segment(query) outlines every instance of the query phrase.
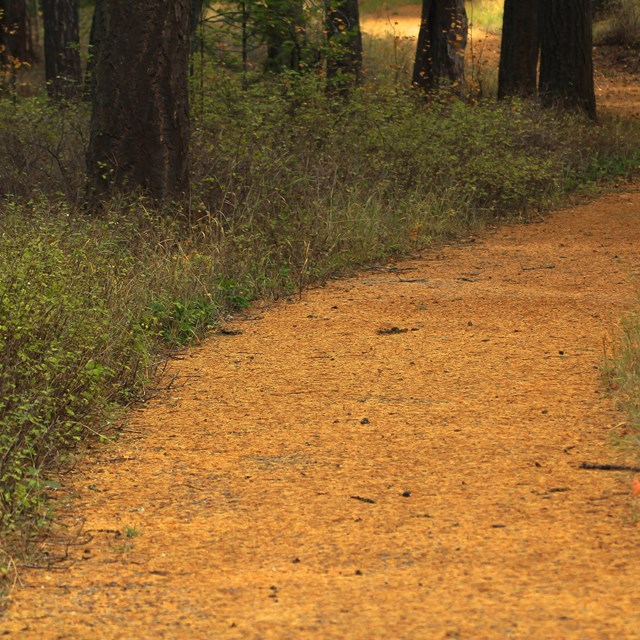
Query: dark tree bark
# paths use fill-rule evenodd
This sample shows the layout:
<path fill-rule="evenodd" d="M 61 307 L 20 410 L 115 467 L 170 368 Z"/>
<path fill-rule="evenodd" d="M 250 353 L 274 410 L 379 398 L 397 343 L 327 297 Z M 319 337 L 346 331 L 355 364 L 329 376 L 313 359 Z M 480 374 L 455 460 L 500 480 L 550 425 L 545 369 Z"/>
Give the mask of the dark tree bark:
<path fill-rule="evenodd" d="M 539 90 L 542 101 L 546 107 L 555 105 L 581 109 L 594 119 L 596 114 L 592 52 L 592 9 L 591 0 L 541 0 L 540 15 L 540 73 Z"/>
<path fill-rule="evenodd" d="M 463 0 L 423 0 L 421 22 L 417 45 L 413 76 L 413 85 L 427 92 L 433 91 L 444 84 L 456 88 L 461 88 L 464 83 L 464 52 L 467 44 L 468 22 Z"/>
<path fill-rule="evenodd" d="M 189 29 L 191 37 L 193 37 L 202 18 L 203 6 L 203 0 L 190 0 L 190 8 Z"/>
<path fill-rule="evenodd" d="M 54 99 L 71 98 L 78 94 L 81 87 L 82 77 L 79 44 L 79 16 L 77 0 L 42 0 L 42 7 L 45 35 L 44 39 L 45 49 L 45 70 L 48 95 Z"/>
<path fill-rule="evenodd" d="M 105 5 L 105 24 L 95 63 L 95 90 L 87 156 L 87 164 L 90 180 L 96 189 L 139 187 L 157 199 L 165 199 L 180 195 L 188 189 L 189 127 L 188 94 L 189 27 L 190 6 L 189 0 L 110 0 Z"/>
<path fill-rule="evenodd" d="M 191 47 L 191 53 L 194 53 L 197 49 L 199 38 L 197 35 L 197 30 L 201 23 L 203 15 L 203 0 L 190 0 L 190 14 L 189 27 Z"/>
<path fill-rule="evenodd" d="M 91 24 L 89 41 L 88 56 L 85 72 L 85 96 L 89 98 L 93 97 L 95 89 L 95 76 L 94 72 L 97 55 L 106 30 L 106 4 L 105 0 L 95 0 L 94 5 L 94 11 Z"/>
<path fill-rule="evenodd" d="M 326 0 L 325 7 L 325 25 L 327 37 L 328 52 L 327 57 L 327 81 L 329 90 L 344 94 L 351 85 L 360 81 L 362 72 L 362 36 L 360 24 L 358 0 Z"/>
<path fill-rule="evenodd" d="M 267 44 L 267 61 L 266 66 L 267 70 L 278 72 L 286 69 L 299 70 L 302 58 L 305 36 L 305 22 L 303 6 L 301 0 L 268 0 L 267 4 L 265 32 Z"/>
<path fill-rule="evenodd" d="M 0 62 L 4 67 L 13 66 L 19 63 L 30 63 L 34 61 L 35 55 L 33 46 L 30 19 L 26 0 L 0 0 L 0 11 L 2 15 L 0 19 Z"/>
<path fill-rule="evenodd" d="M 592 6 L 594 14 L 598 14 L 600 12 L 605 10 L 610 1 L 611 0 L 592 0 Z"/>
<path fill-rule="evenodd" d="M 535 96 L 537 88 L 537 68 L 539 53 L 539 0 L 505 0 L 501 48 L 500 56 L 498 98 L 515 95 L 526 97 Z"/>

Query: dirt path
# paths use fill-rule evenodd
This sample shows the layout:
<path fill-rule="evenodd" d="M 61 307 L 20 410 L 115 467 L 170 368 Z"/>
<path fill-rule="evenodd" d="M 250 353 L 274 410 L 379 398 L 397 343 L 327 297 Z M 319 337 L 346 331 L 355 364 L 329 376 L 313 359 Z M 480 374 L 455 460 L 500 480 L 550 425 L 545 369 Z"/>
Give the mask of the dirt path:
<path fill-rule="evenodd" d="M 428 639 L 455 638 L 640 639 L 639 528 L 633 521 L 629 474 L 578 469 L 581 462 L 622 462 L 625 454 L 609 442 L 625 419 L 602 393 L 599 378 L 603 338 L 635 295 L 629 279 L 640 270 L 640 192 L 612 194 L 595 203 L 554 213 L 545 223 L 504 228 L 413 261 L 328 285 L 229 326 L 243 333 L 217 337 L 171 364 L 172 388 L 137 413 L 117 445 L 101 447 L 79 463 L 59 500 L 68 529 L 48 546 L 52 561 L 68 550 L 68 557 L 50 571 L 24 570 L 0 632 L 17 639 L 125 638 L 228 639 Z"/>
<path fill-rule="evenodd" d="M 543 224 L 505 228 L 414 261 L 337 282 L 228 326 L 243 333 L 218 337 L 170 364 L 171 389 L 136 414 L 118 443 L 92 451 L 67 478 L 57 498 L 62 518 L 46 549 L 52 570 L 24 569 L 0 628 L 0 635 L 21 640 L 116 639 L 368 640 L 497 639 L 640 639 L 639 530 L 629 489 L 630 474 L 580 470 L 581 462 L 636 462 L 609 444 L 626 420 L 602 393 L 598 370 L 604 339 L 635 294 L 630 279 L 640 273 L 640 192 L 635 190 L 554 214 Z M 605 50 L 597 77 L 599 105 L 638 114 L 636 69 L 613 71 Z M 416 7 L 410 8 L 363 23 L 374 34 L 391 27 L 402 38 L 417 34 Z M 481 33 L 482 59 L 497 60 L 498 38 Z"/>

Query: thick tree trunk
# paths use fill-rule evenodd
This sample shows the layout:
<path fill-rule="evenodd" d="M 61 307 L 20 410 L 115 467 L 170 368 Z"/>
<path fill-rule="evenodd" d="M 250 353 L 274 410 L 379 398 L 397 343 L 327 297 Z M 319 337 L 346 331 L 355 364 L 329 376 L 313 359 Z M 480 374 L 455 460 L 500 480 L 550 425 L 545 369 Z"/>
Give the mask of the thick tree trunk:
<path fill-rule="evenodd" d="M 82 77 L 79 44 L 79 17 L 77 0 L 42 0 L 42 8 L 45 33 L 44 41 L 45 47 L 45 70 L 48 95 L 55 99 L 70 98 L 78 94 L 81 87 Z"/>
<path fill-rule="evenodd" d="M 514 95 L 525 97 L 535 96 L 537 87 L 537 68 L 539 53 L 539 0 L 505 0 L 499 71 L 499 77 L 498 98 Z"/>
<path fill-rule="evenodd" d="M 362 35 L 360 25 L 358 0 L 327 0 L 325 7 L 325 15 L 328 50 L 327 59 L 327 85 L 329 90 L 345 94 L 351 85 L 360 81 L 362 72 Z"/>
<path fill-rule="evenodd" d="M 549 106 L 555 105 L 581 109 L 594 119 L 596 112 L 593 71 L 592 48 L 592 9 L 591 0 L 541 0 L 540 31 L 540 75 L 539 90 L 544 105 Z"/>
<path fill-rule="evenodd" d="M 463 0 L 423 0 L 422 15 L 413 74 L 413 85 L 427 92 L 437 89 L 444 85 L 460 90 L 464 83 L 464 52 L 467 44 L 468 22 Z"/>
<path fill-rule="evenodd" d="M 105 0 L 95 0 L 94 5 L 94 11 L 91 24 L 89 42 L 88 55 L 85 73 L 85 96 L 89 98 L 93 97 L 95 90 L 95 65 L 98 52 L 106 30 L 107 19 L 106 16 L 106 4 Z"/>
<path fill-rule="evenodd" d="M 266 21 L 267 59 L 266 68 L 270 71 L 280 72 L 287 69 L 298 70 L 301 64 L 306 30 L 303 6 L 301 0 L 269 0 L 267 4 Z"/>
<path fill-rule="evenodd" d="M 4 68 L 14 67 L 20 63 L 29 63 L 34 61 L 35 57 L 32 41 L 31 25 L 26 0 L 0 0 L 0 11 L 2 15 L 0 19 L 0 62 Z"/>
<path fill-rule="evenodd" d="M 159 200 L 180 195 L 188 186 L 189 132 L 188 89 L 189 35 L 190 0 L 110 0 L 105 6 L 105 24 L 95 63 L 95 89 L 87 161 L 89 178 L 96 189 L 139 187 Z"/>

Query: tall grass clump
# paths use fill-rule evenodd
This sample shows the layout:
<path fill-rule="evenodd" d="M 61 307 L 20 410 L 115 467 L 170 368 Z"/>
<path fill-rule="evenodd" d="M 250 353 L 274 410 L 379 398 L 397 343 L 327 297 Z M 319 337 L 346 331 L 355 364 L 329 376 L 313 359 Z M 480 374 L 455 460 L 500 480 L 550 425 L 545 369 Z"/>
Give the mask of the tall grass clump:
<path fill-rule="evenodd" d="M 605 380 L 609 388 L 621 407 L 629 415 L 629 425 L 624 436 L 624 444 L 630 446 L 640 457 L 640 305 L 635 311 L 623 318 L 614 341 L 611 358 L 607 360 L 604 372 Z"/>
<path fill-rule="evenodd" d="M 472 106 L 446 96 L 428 105 L 392 85 L 368 84 L 355 91 L 349 101 L 327 97 L 321 79 L 309 73 L 247 83 L 222 66 L 201 69 L 207 90 L 193 94 L 192 189 L 189 201 L 157 207 L 140 195 L 115 196 L 95 206 L 83 197 L 83 147 L 88 120 L 83 107 L 58 109 L 36 99 L 0 104 L 0 174 L 7 177 L 0 202 L 0 505 L 3 531 L 35 528 L 47 518 L 46 491 L 53 486 L 49 474 L 86 435 L 101 434 L 110 413 L 138 396 L 167 352 L 202 337 L 229 313 L 243 309 L 255 298 L 292 295 L 310 282 L 411 252 L 493 221 L 512 218 L 548 206 L 568 194 L 607 178 L 627 174 L 638 166 L 638 126 L 612 121 L 597 125 L 575 116 L 545 111 L 527 103 L 484 101 Z"/>

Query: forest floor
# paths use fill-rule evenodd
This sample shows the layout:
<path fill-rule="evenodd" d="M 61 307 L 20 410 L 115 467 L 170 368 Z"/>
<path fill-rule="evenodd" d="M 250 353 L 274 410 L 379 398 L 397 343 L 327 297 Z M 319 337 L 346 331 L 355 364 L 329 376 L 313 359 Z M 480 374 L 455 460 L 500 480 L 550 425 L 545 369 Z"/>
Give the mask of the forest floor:
<path fill-rule="evenodd" d="M 158 395 L 132 414 L 115 444 L 91 446 L 62 478 L 63 488 L 52 494 L 59 517 L 36 568 L 22 567 L 0 626 L 0 635 L 18 639 L 374 639 L 507 638 L 640 639 L 638 513 L 630 494 L 631 473 L 581 469 L 581 463 L 638 464 L 633 454 L 611 444 L 626 429 L 626 419 L 603 390 L 599 369 L 619 316 L 638 298 L 634 280 L 640 272 L 640 190 L 629 186 L 593 202 L 555 211 L 532 223 L 494 228 L 402 263 L 374 267 L 353 278 L 335 281 L 230 321 L 223 332 L 170 362 Z"/>

